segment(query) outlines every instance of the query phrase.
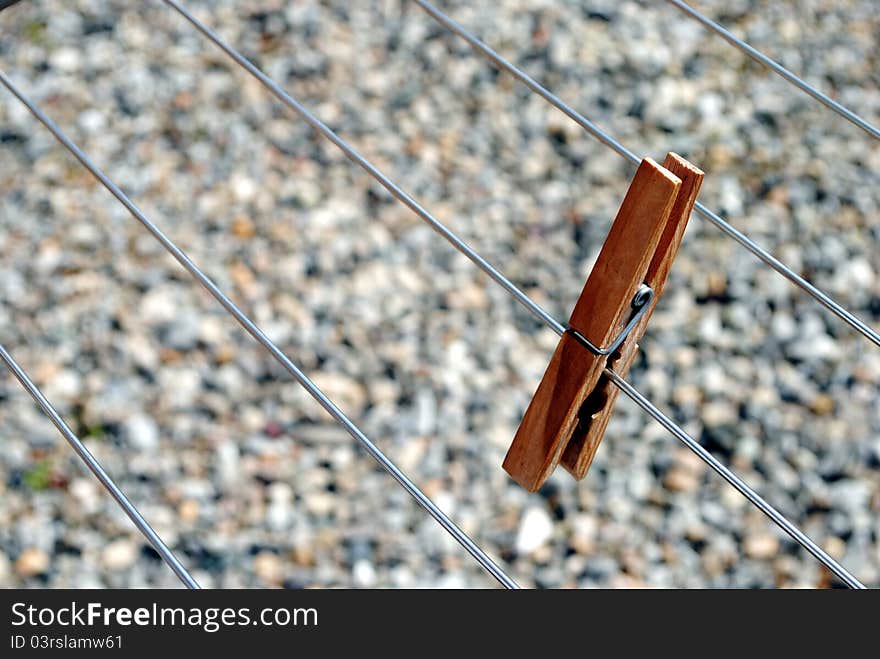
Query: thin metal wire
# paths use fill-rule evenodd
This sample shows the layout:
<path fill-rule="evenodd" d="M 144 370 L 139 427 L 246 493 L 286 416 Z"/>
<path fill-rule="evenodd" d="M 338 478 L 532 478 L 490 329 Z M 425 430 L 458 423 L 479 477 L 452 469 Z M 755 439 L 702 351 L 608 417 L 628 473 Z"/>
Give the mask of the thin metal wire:
<path fill-rule="evenodd" d="M 526 295 L 512 282 L 436 218 L 412 197 L 393 182 L 331 129 L 246 58 L 174 0 L 162 0 L 178 12 L 200 32 L 220 48 L 239 65 L 253 76 L 283 103 L 300 115 L 308 124 L 333 143 L 351 160 L 362 168 L 392 194 L 397 199 L 409 208 L 437 232 L 511 294 L 522 305 L 543 322 L 553 325 L 558 325 L 551 315 Z"/>
<path fill-rule="evenodd" d="M 53 135 L 156 239 L 240 324 L 245 330 L 259 342 L 332 417 L 345 428 L 348 432 L 448 533 L 472 555 L 481 566 L 506 588 L 515 589 L 518 585 L 478 545 L 448 517 L 342 412 L 304 372 L 300 370 L 238 306 L 218 288 L 216 284 L 170 239 L 151 221 L 143 213 L 125 193 L 103 173 L 101 169 L 33 102 L 0 70 L 0 83 L 7 87 Z"/>
<path fill-rule="evenodd" d="M 508 583 L 480 560 L 481 551 L 464 533 L 465 543 L 444 523 L 444 519 L 456 529 L 452 523 L 424 497 L 424 501 L 412 491 L 419 491 L 396 469 L 342 412 L 293 364 L 277 348 L 174 244 L 170 242 L 98 168 L 33 104 L 0 71 L 0 79 L 56 137 L 66 147 L 70 150 L 165 247 L 257 340 L 267 348 L 328 412 L 365 446 L 370 453 L 500 582 L 508 587 L 517 587 L 512 581 Z M 318 120 L 245 59 L 227 46 L 173 0 L 164 0 L 186 18 L 265 84 L 289 105 L 302 114 L 317 129 L 337 144 L 353 160 L 371 173 L 379 174 L 379 180 L 398 198 L 426 219 L 441 233 L 544 322 L 561 336 L 566 328 L 542 309 L 489 264 L 392 183 Z M 712 467 L 762 511 L 848 585 L 855 588 L 865 587 L 735 475 L 719 462 L 628 383 L 610 369 L 605 369 L 606 375 L 625 393 Z M 631 160 L 636 157 L 612 140 L 607 144 Z"/>
<path fill-rule="evenodd" d="M 200 589 L 199 585 L 183 565 L 166 545 L 134 505 L 116 484 L 65 421 L 23 369 L 8 352 L 3 345 L 0 345 L 0 358 L 29 394 L 60 432 L 83 462 L 115 500 L 138 529 L 145 537 L 185 586 L 191 589 Z"/>
<path fill-rule="evenodd" d="M 637 155 L 551 92 L 522 70 L 510 62 L 466 29 L 426 0 L 413 0 L 425 11 L 447 29 L 461 37 L 486 58 L 515 77 L 529 88 L 578 124 L 598 140 L 637 166 L 641 160 Z M 694 209 L 702 216 L 773 269 L 804 291 L 870 341 L 880 348 L 880 334 L 821 290 L 806 280 L 747 236 L 698 201 Z"/>
<path fill-rule="evenodd" d="M 771 58 L 765 55 L 744 41 L 738 38 L 722 26 L 690 6 L 679 0 L 665 0 L 670 4 L 716 33 L 737 48 L 759 63 L 769 68 L 787 81 L 864 131 L 876 139 L 880 139 L 880 130 L 857 114 L 828 96 Z"/>
<path fill-rule="evenodd" d="M 256 78 L 279 99 L 306 119 L 308 123 L 338 146 L 348 157 L 367 171 L 397 198 L 414 211 L 502 286 L 549 327 L 561 336 L 568 329 L 544 310 L 521 291 L 492 265 L 466 245 L 461 239 L 432 216 L 420 205 L 378 170 L 355 150 L 288 94 L 275 82 L 182 7 L 176 0 L 163 0 L 182 15 L 195 27 Z M 846 574 L 846 584 L 860 584 L 857 580 L 820 549 L 812 541 L 733 474 L 729 472 L 739 485 L 734 485 L 753 503 L 836 574 Z M 620 144 L 596 128 L 599 137 L 607 144 L 637 164 L 640 160 Z M 655 407 L 644 409 L 665 425 L 663 419 L 677 429 L 676 437 L 688 436 Z M 703 459 L 709 458 L 711 466 L 715 467 L 712 463 L 726 469 L 696 443 L 701 450 L 696 453 Z M 532 80 L 536 87 L 567 108 L 563 102 Z M 609 369 L 605 370 L 612 381 L 622 380 Z M 626 389 L 621 389 L 632 397 L 630 392 L 639 393 L 628 384 Z M 481 45 L 496 57 L 505 61 L 483 44 Z M 420 0 L 415 0 L 428 9 L 428 5 Z M 575 111 L 569 108 L 570 112 L 580 117 Z M 581 117 L 585 123 L 592 125 L 589 121 Z M 526 74 L 519 72 L 529 80 Z"/>
<path fill-rule="evenodd" d="M 626 326 L 609 345 L 603 348 L 598 346 L 576 329 L 569 325 L 566 330 L 573 338 L 595 355 L 600 356 L 608 356 L 615 352 L 621 345 L 647 311 L 655 295 L 654 291 L 646 284 L 642 284 L 636 293 L 631 304 L 633 312 Z"/>
<path fill-rule="evenodd" d="M 799 544 L 808 551 L 847 585 L 854 589 L 865 589 L 864 585 L 752 489 L 733 472 L 721 463 L 689 435 L 625 380 L 612 370 L 607 368 L 603 371 L 616 386 L 672 434 L 703 460 L 708 465 Z"/>

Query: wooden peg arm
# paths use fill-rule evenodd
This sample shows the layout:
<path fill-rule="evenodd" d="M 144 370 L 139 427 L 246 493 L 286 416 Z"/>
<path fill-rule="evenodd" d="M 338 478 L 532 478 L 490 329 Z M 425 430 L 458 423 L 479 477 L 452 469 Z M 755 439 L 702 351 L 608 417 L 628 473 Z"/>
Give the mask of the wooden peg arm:
<path fill-rule="evenodd" d="M 655 292 L 652 302 L 644 315 L 628 336 L 615 355 L 609 356 L 608 365 L 622 377 L 626 376 L 638 352 L 638 342 L 644 333 L 658 300 L 664 289 L 669 272 L 680 245 L 704 176 L 703 172 L 677 154 L 668 153 L 663 166 L 681 179 L 682 183 L 653 258 L 647 272 L 645 281 Z M 578 479 L 582 479 L 588 471 L 611 417 L 619 389 L 603 375 L 580 411 L 580 421 L 563 454 L 562 465 Z"/>
<path fill-rule="evenodd" d="M 681 185 L 679 178 L 647 157 L 638 168 L 615 220 L 569 320 L 569 325 L 598 346 L 608 345 L 629 318 L 632 299 L 645 277 Z M 520 425 L 504 461 L 504 469 L 521 485 L 530 491 L 536 491 L 555 468 L 578 421 L 578 412 L 589 393 L 596 387 L 607 358 L 595 355 L 566 333 L 561 339 Z"/>

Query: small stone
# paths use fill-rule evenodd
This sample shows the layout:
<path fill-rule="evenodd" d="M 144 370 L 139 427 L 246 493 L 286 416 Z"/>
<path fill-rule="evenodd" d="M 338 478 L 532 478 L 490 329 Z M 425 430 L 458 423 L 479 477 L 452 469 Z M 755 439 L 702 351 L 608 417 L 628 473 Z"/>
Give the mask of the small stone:
<path fill-rule="evenodd" d="M 287 528 L 293 520 L 293 509 L 291 503 L 293 492 L 289 485 L 282 483 L 273 483 L 270 487 L 269 494 L 270 502 L 266 510 L 266 519 L 268 526 L 274 530 L 281 530 Z"/>
<path fill-rule="evenodd" d="M 216 468 L 218 479 L 221 483 L 227 486 L 237 483 L 242 478 L 240 450 L 238 446 L 232 441 L 224 441 L 217 446 L 216 453 L 217 457 Z"/>
<path fill-rule="evenodd" d="M 20 554 L 15 563 L 15 570 L 18 575 L 22 577 L 33 577 L 44 573 L 48 570 L 50 560 L 48 555 L 41 549 L 35 547 L 31 547 L 26 549 Z"/>
<path fill-rule="evenodd" d="M 844 287 L 851 290 L 870 289 L 875 281 L 876 277 L 869 262 L 862 258 L 852 259 L 841 263 L 839 277 L 844 281 Z"/>
<path fill-rule="evenodd" d="M 189 523 L 195 522 L 199 516 L 200 508 L 198 502 L 192 499 L 187 499 L 182 502 L 178 508 L 178 514 L 182 521 Z"/>
<path fill-rule="evenodd" d="M 11 586 L 10 578 L 12 574 L 12 565 L 5 553 L 0 552 L 0 588 L 7 588 Z"/>
<path fill-rule="evenodd" d="M 269 421 L 265 426 L 264 433 L 269 437 L 274 439 L 280 437 L 284 433 L 284 429 L 282 425 L 275 421 Z"/>
<path fill-rule="evenodd" d="M 178 307 L 172 291 L 167 287 L 158 287 L 149 291 L 144 295 L 138 308 L 140 317 L 148 324 L 152 325 L 164 323 L 173 321 Z"/>
<path fill-rule="evenodd" d="M 100 505 L 100 501 L 98 487 L 92 479 L 78 478 L 70 482 L 69 491 L 83 512 L 90 514 L 96 512 Z"/>
<path fill-rule="evenodd" d="M 416 432 L 420 435 L 427 435 L 434 432 L 436 420 L 436 400 L 431 391 L 427 389 L 419 390 L 416 396 Z"/>
<path fill-rule="evenodd" d="M 178 351 L 186 351 L 195 347 L 199 339 L 201 328 L 201 322 L 198 314 L 189 310 L 184 310 L 177 314 L 174 320 L 169 324 L 165 339 L 166 345 Z"/>
<path fill-rule="evenodd" d="M 848 511 L 854 513 L 861 510 L 867 510 L 870 505 L 872 487 L 866 483 L 853 479 L 843 479 L 832 484 L 830 490 L 831 499 L 833 507 L 839 509 Z"/>
<path fill-rule="evenodd" d="M 329 515 L 338 504 L 331 494 L 323 492 L 313 492 L 306 496 L 304 501 L 306 510 L 316 516 L 321 517 Z"/>
<path fill-rule="evenodd" d="M 412 471 L 419 465 L 425 454 L 428 440 L 423 438 L 416 438 L 408 440 L 398 454 L 398 463 L 403 466 L 406 471 Z M 880 446 L 878 446 L 877 454 L 880 454 Z"/>
<path fill-rule="evenodd" d="M 374 567 L 368 560 L 362 559 L 356 562 L 353 569 L 353 580 L 356 587 L 363 588 L 369 588 L 375 585 L 377 575 Z"/>
<path fill-rule="evenodd" d="M 580 554 L 590 556 L 595 550 L 595 540 L 598 528 L 596 520 L 592 515 L 580 514 L 575 517 L 571 522 L 572 528 L 572 533 L 569 543 L 572 548 Z"/>
<path fill-rule="evenodd" d="M 236 285 L 244 290 L 252 289 L 256 283 L 256 278 L 250 268 L 243 263 L 237 262 L 231 266 L 229 270 L 231 279 Z"/>
<path fill-rule="evenodd" d="M 520 523 L 515 543 L 516 551 L 521 554 L 529 554 L 535 551 L 545 544 L 551 538 L 553 531 L 553 524 L 548 514 L 543 508 L 535 507 L 530 507 L 524 513 Z"/>
<path fill-rule="evenodd" d="M 771 329 L 775 338 L 781 341 L 788 341 L 796 337 L 797 333 L 797 324 L 789 313 L 777 313 L 773 315 L 771 323 Z"/>
<path fill-rule="evenodd" d="M 822 416 L 830 414 L 834 411 L 835 406 L 835 402 L 833 398 L 825 394 L 819 394 L 812 399 L 809 404 L 809 407 L 812 412 L 817 415 Z"/>
<path fill-rule="evenodd" d="M 211 346 L 219 346 L 222 342 L 225 336 L 226 328 L 221 319 L 215 316 L 207 316 L 201 313 L 199 323 L 199 339 L 207 344 Z"/>
<path fill-rule="evenodd" d="M 81 63 L 81 49 L 70 47 L 64 47 L 57 50 L 51 55 L 50 62 L 52 66 L 62 71 L 70 73 L 79 70 Z"/>
<path fill-rule="evenodd" d="M 706 283 L 707 285 L 707 294 L 711 297 L 719 297 L 723 295 L 727 288 L 727 277 L 725 273 L 717 271 L 713 271 L 708 274 Z"/>
<path fill-rule="evenodd" d="M 246 202 L 252 200 L 257 191 L 257 185 L 252 179 L 242 176 L 236 176 L 232 181 L 232 190 L 237 200 L 241 202 Z"/>
<path fill-rule="evenodd" d="M 489 299 L 484 287 L 474 283 L 458 289 L 448 296 L 448 303 L 452 308 L 468 310 L 477 310 L 485 308 L 489 304 Z"/>
<path fill-rule="evenodd" d="M 355 380 L 343 374 L 328 372 L 314 373 L 312 378 L 315 383 L 329 398 L 335 402 L 350 416 L 359 414 L 362 410 L 367 401 L 367 395 L 363 386 Z"/>
<path fill-rule="evenodd" d="M 242 239 L 250 239 L 255 235 L 256 231 L 254 224 L 248 217 L 241 215 L 234 217 L 232 224 L 232 231 L 235 236 Z"/>
<path fill-rule="evenodd" d="M 724 332 L 720 317 L 716 310 L 709 308 L 700 320 L 698 324 L 700 338 L 708 344 L 713 345 L 720 342 L 723 338 Z"/>
<path fill-rule="evenodd" d="M 151 417 L 141 414 L 136 414 L 127 420 L 124 427 L 126 440 L 133 446 L 144 451 L 151 451 L 156 449 L 159 444 L 159 431 L 158 427 Z"/>
<path fill-rule="evenodd" d="M 676 492 L 691 492 L 697 489 L 699 485 L 699 475 L 693 471 L 682 467 L 677 466 L 670 469 L 666 474 L 663 482 L 665 487 L 669 490 Z"/>
<path fill-rule="evenodd" d="M 104 115 L 99 110 L 91 109 L 82 113 L 78 119 L 80 125 L 86 132 L 93 133 L 97 133 L 105 128 L 106 122 Z"/>
<path fill-rule="evenodd" d="M 234 346 L 230 344 L 223 344 L 218 347 L 215 353 L 215 359 L 218 365 L 226 364 L 232 362 L 236 356 L 237 352 Z"/>
<path fill-rule="evenodd" d="M 468 584 L 464 580 L 463 576 L 457 573 L 447 573 L 440 577 L 436 584 L 436 589 L 448 589 L 459 590 L 467 588 Z"/>
<path fill-rule="evenodd" d="M 268 585 L 280 585 L 283 579 L 284 569 L 282 560 L 274 553 L 269 551 L 261 551 L 255 557 L 253 563 L 253 568 L 254 572 L 262 581 Z"/>
<path fill-rule="evenodd" d="M 59 398 L 65 400 L 72 400 L 80 393 L 82 386 L 82 379 L 79 374 L 70 369 L 60 369 L 54 376 L 50 382 L 46 386 L 47 394 L 53 399 Z"/>
<path fill-rule="evenodd" d="M 771 558 L 776 555 L 779 549 L 779 542 L 777 537 L 770 533 L 756 533 L 746 537 L 744 543 L 744 551 L 749 557 L 761 560 L 765 560 Z"/>
<path fill-rule="evenodd" d="M 121 539 L 112 542 L 103 549 L 101 556 L 101 563 L 103 567 L 112 571 L 120 571 L 130 568 L 135 562 L 137 558 L 137 548 L 134 542 L 127 539 Z"/>
<path fill-rule="evenodd" d="M 846 543 L 841 538 L 834 536 L 830 536 L 825 540 L 824 547 L 825 551 L 837 560 L 842 560 L 846 552 Z"/>
<path fill-rule="evenodd" d="M 315 557 L 314 553 L 310 547 L 306 545 L 298 545 L 293 550 L 291 556 L 295 563 L 300 566 L 306 567 L 313 566 L 315 562 Z"/>
<path fill-rule="evenodd" d="M 163 387 L 163 397 L 172 409 L 185 409 L 194 403 L 198 396 L 203 385 L 200 374 L 193 369 L 183 368 L 172 369 L 166 368 L 161 372 L 160 377 Z"/>
<path fill-rule="evenodd" d="M 729 402 L 722 400 L 706 403 L 702 408 L 701 419 L 706 426 L 711 428 L 735 423 L 738 417 L 737 410 Z"/>
<path fill-rule="evenodd" d="M 703 394 L 700 388 L 693 384 L 682 384 L 675 387 L 672 394 L 674 402 L 681 406 L 697 406 L 702 400 Z"/>

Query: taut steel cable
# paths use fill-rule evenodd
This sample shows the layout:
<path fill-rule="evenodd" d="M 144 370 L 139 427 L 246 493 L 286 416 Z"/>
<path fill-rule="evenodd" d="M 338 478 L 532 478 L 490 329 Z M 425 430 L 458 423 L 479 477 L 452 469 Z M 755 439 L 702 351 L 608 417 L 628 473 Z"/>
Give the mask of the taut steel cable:
<path fill-rule="evenodd" d="M 461 239 L 432 216 L 419 204 L 286 92 L 273 80 L 180 5 L 176 0 L 163 0 L 180 13 L 204 35 L 229 55 L 232 59 L 255 77 L 278 98 L 306 119 L 308 123 L 338 146 L 348 157 L 367 171 L 397 198 L 413 210 L 451 243 L 507 290 L 521 303 L 558 334 L 562 335 L 566 330 L 565 326 L 546 312 L 485 259 L 464 243 Z M 622 390 L 640 406 L 731 484 L 753 504 L 834 573 L 842 578 L 847 585 L 856 588 L 863 587 L 860 582 L 813 542 L 793 524 L 704 449 L 628 384 Z M 610 379 L 619 386 L 624 381 L 610 369 L 605 369 Z"/>
<path fill-rule="evenodd" d="M 351 160 L 362 168 L 397 199 L 411 210 L 504 288 L 535 316 L 555 328 L 565 329 L 553 317 L 524 293 L 512 282 L 430 213 L 410 195 L 403 190 L 311 112 L 289 94 L 278 84 L 182 6 L 175 0 L 162 0 L 177 11 L 199 31 L 222 50 L 240 66 L 253 76 L 284 104 L 297 113 L 318 132 L 332 142 Z"/>
<path fill-rule="evenodd" d="M 508 72 L 549 103 L 561 111 L 601 142 L 637 166 L 641 159 L 625 146 L 539 83 L 525 72 L 510 62 L 466 29 L 426 0 L 413 0 L 442 25 L 465 40 L 476 50 L 500 68 Z M 803 290 L 846 323 L 880 348 L 880 334 L 820 289 L 813 285 L 751 239 L 697 200 L 694 208 L 698 213 L 781 275 Z"/>
<path fill-rule="evenodd" d="M 100 463 L 85 446 L 23 369 L 7 351 L 4 346 L 0 345 L 0 358 L 28 393 L 61 433 L 82 461 L 119 505 L 164 561 L 189 589 L 200 589 L 199 585 L 128 498 L 103 468 Z"/>
<path fill-rule="evenodd" d="M 469 553 L 503 585 L 512 589 L 517 585 L 465 534 L 447 517 L 375 446 L 265 334 L 168 238 L 128 198 L 39 108 L 19 91 L 6 75 L 0 72 L 0 80 L 52 133 L 154 236 L 224 307 L 334 417 Z M 261 71 L 196 19 L 175 0 L 164 0 L 278 97 L 338 147 L 473 262 L 544 323 L 561 336 L 566 328 L 532 300 L 499 271 L 438 220 Z M 861 583 L 730 470 L 716 459 L 645 397 L 612 370 L 605 369 L 606 376 L 631 399 L 692 451 L 847 585 L 853 588 L 865 588 Z M 607 145 L 632 162 L 639 163 L 637 156 L 443 14 L 427 2 L 415 0 L 431 15 L 450 30 L 459 34 L 496 64 L 508 71 Z M 855 323 L 862 323 L 819 290 L 793 273 L 794 279 L 779 268 L 789 269 L 719 217 L 698 203 L 696 209 L 725 232 L 806 291 L 878 345 L 877 334 L 865 325 L 860 329 Z M 8 353 L 0 345 L 0 356 L 72 445 L 84 447 Z M 120 503 L 127 500 L 119 491 L 120 499 L 101 477 L 100 472 L 112 483 L 91 455 L 86 452 L 97 468 L 77 450 L 89 467 Z M 136 517 L 126 511 L 138 527 L 159 551 L 158 546 L 139 523 L 138 518 L 152 532 L 149 526 L 131 505 Z M 193 580 L 191 585 L 174 566 L 174 556 L 165 548 L 172 561 L 160 552 L 184 583 L 191 587 L 198 587 Z M 773 259 L 779 267 L 766 259 Z"/>
<path fill-rule="evenodd" d="M 265 333 L 227 296 L 218 287 L 201 269 L 142 212 L 124 192 L 103 173 L 79 147 L 68 138 L 66 134 L 0 70 L 0 83 L 7 87 L 53 135 L 156 239 L 239 323 L 250 334 L 275 358 L 314 399 L 364 447 L 367 451 L 420 505 L 500 583 L 507 588 L 513 589 L 518 587 L 515 581 L 510 577 L 463 531 L 418 488 L 323 392 L 293 361 L 289 359 Z"/>
<path fill-rule="evenodd" d="M 849 587 L 855 589 L 865 589 L 864 585 L 776 509 L 767 502 L 732 471 L 723 465 L 694 439 L 670 419 L 643 395 L 611 369 L 606 368 L 604 372 L 615 385 L 624 393 L 715 471 L 793 539 L 836 575 Z"/>
<path fill-rule="evenodd" d="M 746 42 L 738 38 L 722 26 L 680 0 L 665 0 L 670 4 L 677 8 L 686 15 L 694 19 L 721 37 L 759 63 L 769 68 L 788 82 L 824 105 L 874 138 L 880 139 L 880 131 L 868 121 L 822 92 L 771 58 L 756 49 Z"/>

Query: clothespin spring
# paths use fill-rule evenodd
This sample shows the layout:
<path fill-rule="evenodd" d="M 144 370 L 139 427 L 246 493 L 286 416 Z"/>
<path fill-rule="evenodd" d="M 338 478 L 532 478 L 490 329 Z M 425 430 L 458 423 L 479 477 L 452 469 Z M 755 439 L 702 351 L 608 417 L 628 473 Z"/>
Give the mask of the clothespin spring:
<path fill-rule="evenodd" d="M 608 347 L 602 348 L 597 346 L 577 330 L 568 325 L 565 331 L 592 353 L 599 356 L 608 356 L 617 350 L 647 311 L 655 295 L 654 290 L 646 284 L 642 284 L 634 295 L 631 305 L 634 311 L 628 323 L 620 333 Z"/>

